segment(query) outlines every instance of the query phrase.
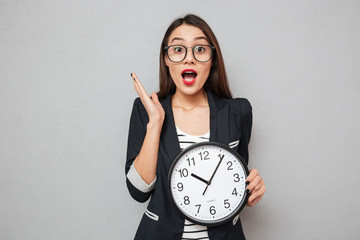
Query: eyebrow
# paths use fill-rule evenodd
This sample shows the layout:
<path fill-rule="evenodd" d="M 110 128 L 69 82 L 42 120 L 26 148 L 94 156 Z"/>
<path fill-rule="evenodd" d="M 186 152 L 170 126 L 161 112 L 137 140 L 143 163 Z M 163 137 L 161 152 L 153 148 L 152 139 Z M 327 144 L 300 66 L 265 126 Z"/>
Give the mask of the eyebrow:
<path fill-rule="evenodd" d="M 208 41 L 209 42 L 207 38 L 204 36 L 200 36 L 193 39 L 196 40 L 203 40 L 201 39 Z M 172 39 L 171 42 L 171 43 L 175 41 L 176 40 L 184 41 L 184 39 L 179 37 L 176 37 Z"/>

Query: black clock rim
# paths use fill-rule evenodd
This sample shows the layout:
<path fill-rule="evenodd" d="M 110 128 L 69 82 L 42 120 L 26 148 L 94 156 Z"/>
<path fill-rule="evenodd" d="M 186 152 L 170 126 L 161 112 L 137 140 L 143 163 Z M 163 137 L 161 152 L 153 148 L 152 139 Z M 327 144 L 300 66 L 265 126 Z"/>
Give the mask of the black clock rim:
<path fill-rule="evenodd" d="M 167 181 L 168 185 L 168 194 L 170 197 L 172 203 L 180 214 L 185 218 L 194 223 L 200 225 L 212 227 L 221 225 L 231 221 L 235 217 L 240 213 L 245 206 L 249 198 L 249 194 L 244 190 L 244 195 L 241 203 L 231 214 L 224 218 L 213 221 L 200 221 L 191 218 L 184 213 L 176 204 L 171 192 L 171 173 L 175 166 L 177 161 L 190 150 L 197 147 L 207 145 L 211 145 L 215 146 L 220 147 L 228 151 L 237 157 L 246 173 L 246 178 L 249 174 L 249 170 L 245 161 L 238 152 L 232 149 L 228 146 L 221 143 L 209 141 L 207 142 L 202 142 L 193 144 L 186 148 L 180 153 L 177 156 L 172 163 L 168 173 L 168 177 Z"/>

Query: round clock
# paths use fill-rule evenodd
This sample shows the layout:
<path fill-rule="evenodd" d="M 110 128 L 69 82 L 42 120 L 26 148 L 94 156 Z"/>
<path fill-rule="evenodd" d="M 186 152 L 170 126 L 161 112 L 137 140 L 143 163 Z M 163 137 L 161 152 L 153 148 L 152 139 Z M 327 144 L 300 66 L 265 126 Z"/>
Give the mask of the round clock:
<path fill-rule="evenodd" d="M 200 225 L 213 226 L 222 224 L 231 220 L 240 212 L 247 202 L 248 197 L 246 181 L 249 171 L 242 157 L 236 152 L 227 146 L 214 142 L 201 142 L 190 146 L 182 151 L 176 158 L 171 166 L 168 177 L 169 190 L 171 198 L 182 215 L 189 220 Z"/>

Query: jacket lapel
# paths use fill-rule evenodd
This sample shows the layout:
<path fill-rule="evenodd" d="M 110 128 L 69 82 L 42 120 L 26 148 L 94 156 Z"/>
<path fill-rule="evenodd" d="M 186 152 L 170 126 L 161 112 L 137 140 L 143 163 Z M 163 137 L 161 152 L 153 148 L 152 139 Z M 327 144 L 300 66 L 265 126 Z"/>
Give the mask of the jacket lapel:
<path fill-rule="evenodd" d="M 166 152 L 168 155 L 168 159 L 171 163 L 181 151 L 179 143 L 175 126 L 172 108 L 171 103 L 171 95 L 169 95 L 163 100 L 162 104 L 165 112 L 165 119 L 162 131 L 162 143 Z"/>
<path fill-rule="evenodd" d="M 229 124 L 229 110 L 228 106 L 223 104 L 223 103 L 224 102 L 211 92 L 207 91 L 208 100 L 209 104 L 210 112 L 210 141 L 217 142 L 227 145 L 228 145 L 229 139 L 229 130 L 228 132 Z"/>

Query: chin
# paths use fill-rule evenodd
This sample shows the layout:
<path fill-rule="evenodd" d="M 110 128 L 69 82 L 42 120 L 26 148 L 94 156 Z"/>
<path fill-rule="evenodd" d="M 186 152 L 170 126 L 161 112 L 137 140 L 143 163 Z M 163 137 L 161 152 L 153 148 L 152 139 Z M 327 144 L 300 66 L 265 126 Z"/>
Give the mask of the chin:
<path fill-rule="evenodd" d="M 199 92 L 203 92 L 203 88 L 192 86 L 194 87 L 186 87 L 178 88 L 179 91 L 185 95 L 190 96 L 198 94 Z"/>

